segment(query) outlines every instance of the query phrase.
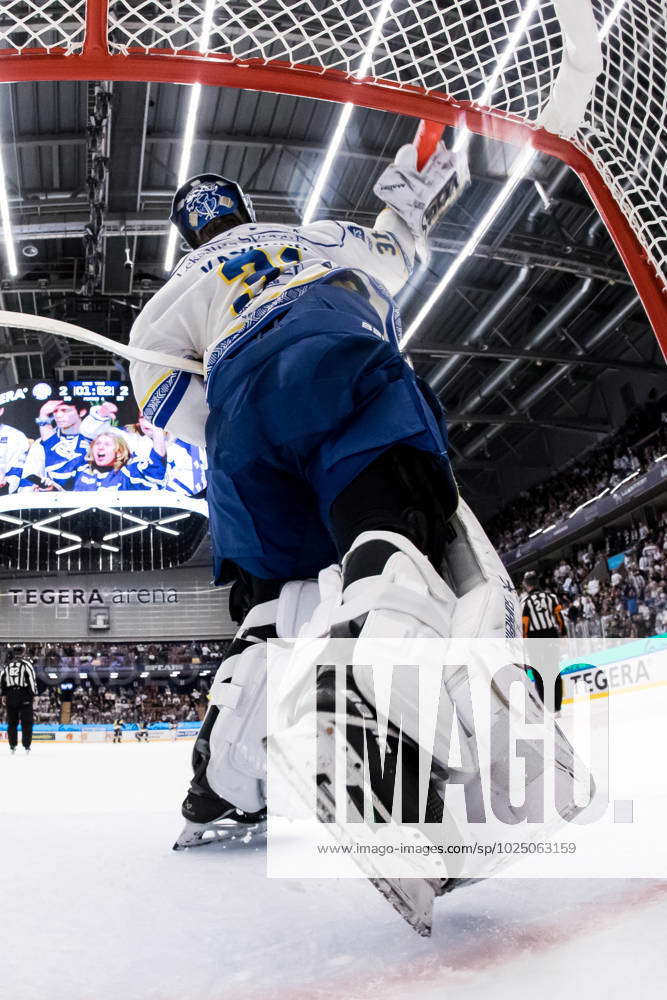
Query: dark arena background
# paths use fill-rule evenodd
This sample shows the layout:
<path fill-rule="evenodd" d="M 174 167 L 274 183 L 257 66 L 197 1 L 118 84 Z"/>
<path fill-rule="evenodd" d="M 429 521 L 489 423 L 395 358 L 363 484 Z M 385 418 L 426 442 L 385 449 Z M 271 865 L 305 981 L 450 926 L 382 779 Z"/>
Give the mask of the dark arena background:
<path fill-rule="evenodd" d="M 419 117 L 434 117 L 450 147 L 466 134 L 472 184 L 429 236 L 430 253 L 399 296 L 406 357 L 446 409 L 451 462 L 461 495 L 476 513 L 521 594 L 527 571 L 558 600 L 568 638 L 649 640 L 667 636 L 667 415 L 665 269 L 665 13 L 658 0 L 580 0 L 604 28 L 604 67 L 578 130 L 549 129 L 545 113 L 566 48 L 559 3 L 512 0 L 293 2 L 84 3 L 0 2 L 0 311 L 68 322 L 112 340 L 120 353 L 0 319 L 0 669 L 19 654 L 32 662 L 37 678 L 31 755 L 8 752 L 6 709 L 0 698 L 0 885 L 6 924 L 0 936 L 0 983 L 12 1000 L 178 1000 L 182 997 L 300 1000 L 560 997 L 664 996 L 667 871 L 654 879 L 490 879 L 444 900 L 430 941 L 413 936 L 363 879 L 268 880 L 262 847 L 238 845 L 172 854 L 193 748 L 216 670 L 235 633 L 227 588 L 213 585 L 205 450 L 155 428 L 135 403 L 123 352 L 134 321 L 187 248 L 168 221 L 173 192 L 187 176 L 210 171 L 238 180 L 256 207 L 258 220 L 296 226 L 311 217 L 372 225 L 381 206 L 372 187 L 402 145 L 413 141 Z M 652 714 L 667 683 L 649 657 L 634 656 L 605 671 L 581 664 L 564 675 L 563 726 L 579 693 L 634 702 L 638 722 Z M 52 450 L 60 434 L 77 443 L 63 466 Z M 358 67 L 375 24 L 376 63 Z"/>

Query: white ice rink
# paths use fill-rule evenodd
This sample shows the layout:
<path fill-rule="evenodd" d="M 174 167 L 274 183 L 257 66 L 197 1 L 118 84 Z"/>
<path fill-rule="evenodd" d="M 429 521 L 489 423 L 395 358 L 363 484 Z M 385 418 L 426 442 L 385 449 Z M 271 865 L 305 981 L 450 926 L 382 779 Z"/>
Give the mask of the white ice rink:
<path fill-rule="evenodd" d="M 170 848 L 180 827 L 179 804 L 188 780 L 191 744 L 60 745 L 37 743 L 29 758 L 20 750 L 11 758 L 6 744 L 0 744 L 2 815 L 0 821 L 0 994 L 10 1000 L 179 1000 L 260 1000 L 360 1000 L 364 998 L 499 998 L 535 1000 L 577 996 L 587 998 L 664 998 L 667 984 L 667 880 L 491 880 L 438 900 L 432 939 L 419 939 L 365 881 L 278 881 L 265 878 L 265 853 L 261 847 L 211 847 L 175 854 Z"/>

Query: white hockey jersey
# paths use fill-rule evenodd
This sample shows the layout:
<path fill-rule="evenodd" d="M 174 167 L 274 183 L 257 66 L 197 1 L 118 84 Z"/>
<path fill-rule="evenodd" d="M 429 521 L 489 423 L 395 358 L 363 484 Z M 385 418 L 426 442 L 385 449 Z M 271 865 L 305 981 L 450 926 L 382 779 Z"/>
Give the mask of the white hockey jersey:
<path fill-rule="evenodd" d="M 137 400 L 148 419 L 194 445 L 204 445 L 204 426 L 208 414 L 205 381 L 216 365 L 233 356 L 243 345 L 314 283 L 332 279 L 337 271 L 353 272 L 349 276 L 361 286 L 380 317 L 383 329 L 373 331 L 387 339 L 398 339 L 397 314 L 392 298 L 406 283 L 414 262 L 414 240 L 406 226 L 392 210 L 384 209 L 372 230 L 349 223 L 325 221 L 302 227 L 265 224 L 247 224 L 230 230 L 189 253 L 179 264 L 166 285 L 148 302 L 132 328 L 130 345 L 203 361 L 206 378 L 141 362 L 130 362 L 130 376 Z"/>
<path fill-rule="evenodd" d="M 164 487 L 168 491 L 182 493 L 186 495 L 195 495 L 205 488 L 207 467 L 205 450 L 177 438 L 168 433 L 166 444 L 167 466 Z M 145 435 L 123 430 L 119 432 L 127 442 L 132 452 L 144 460 L 148 459 L 152 446 L 152 439 Z"/>
<path fill-rule="evenodd" d="M 21 430 L 0 422 L 0 486 L 7 485 L 9 493 L 16 492 L 21 478 L 25 461 L 30 445 L 30 440 Z"/>

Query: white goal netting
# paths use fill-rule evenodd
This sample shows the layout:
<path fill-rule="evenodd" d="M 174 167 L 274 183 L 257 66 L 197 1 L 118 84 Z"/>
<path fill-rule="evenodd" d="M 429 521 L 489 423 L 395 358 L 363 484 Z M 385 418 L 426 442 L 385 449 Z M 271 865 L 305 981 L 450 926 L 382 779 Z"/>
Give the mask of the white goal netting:
<path fill-rule="evenodd" d="M 667 176 L 667 134 L 665 88 L 667 76 L 667 7 L 664 0 L 183 0 L 87 0 L 9 0 L 0 6 L 0 53 L 59 48 L 72 55 L 86 51 L 86 16 L 94 7 L 98 15 L 89 24 L 103 24 L 110 56 L 126 60 L 148 52 L 161 60 L 186 55 L 192 59 L 233 61 L 247 68 L 247 86 L 252 88 L 252 67 L 262 63 L 316 68 L 323 75 L 372 79 L 387 86 L 387 109 L 396 88 L 446 96 L 453 101 L 492 109 L 494 118 L 518 120 L 536 128 L 543 124 L 566 137 L 594 163 L 652 263 L 663 285 L 667 288 Z"/>
<path fill-rule="evenodd" d="M 59 2 L 37 2 L 37 0 L 4 0 L 0 5 L 0 55 L 4 50 L 21 52 L 31 49 L 43 49 L 50 51 L 61 47 L 69 54 L 81 52 L 84 44 L 85 32 L 86 4 L 84 0 L 63 0 Z"/>

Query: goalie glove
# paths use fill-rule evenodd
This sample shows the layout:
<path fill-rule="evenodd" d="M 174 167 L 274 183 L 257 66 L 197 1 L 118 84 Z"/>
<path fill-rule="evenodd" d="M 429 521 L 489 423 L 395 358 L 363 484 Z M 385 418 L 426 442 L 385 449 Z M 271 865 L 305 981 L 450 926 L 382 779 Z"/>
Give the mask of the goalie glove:
<path fill-rule="evenodd" d="M 386 168 L 374 187 L 374 193 L 403 220 L 416 240 L 421 243 L 436 223 L 459 197 L 469 182 L 470 178 L 466 154 L 464 150 L 457 152 L 447 150 L 443 143 L 439 142 L 434 153 L 420 172 L 417 168 L 417 147 L 411 144 L 402 147 L 396 155 L 394 163 Z"/>

